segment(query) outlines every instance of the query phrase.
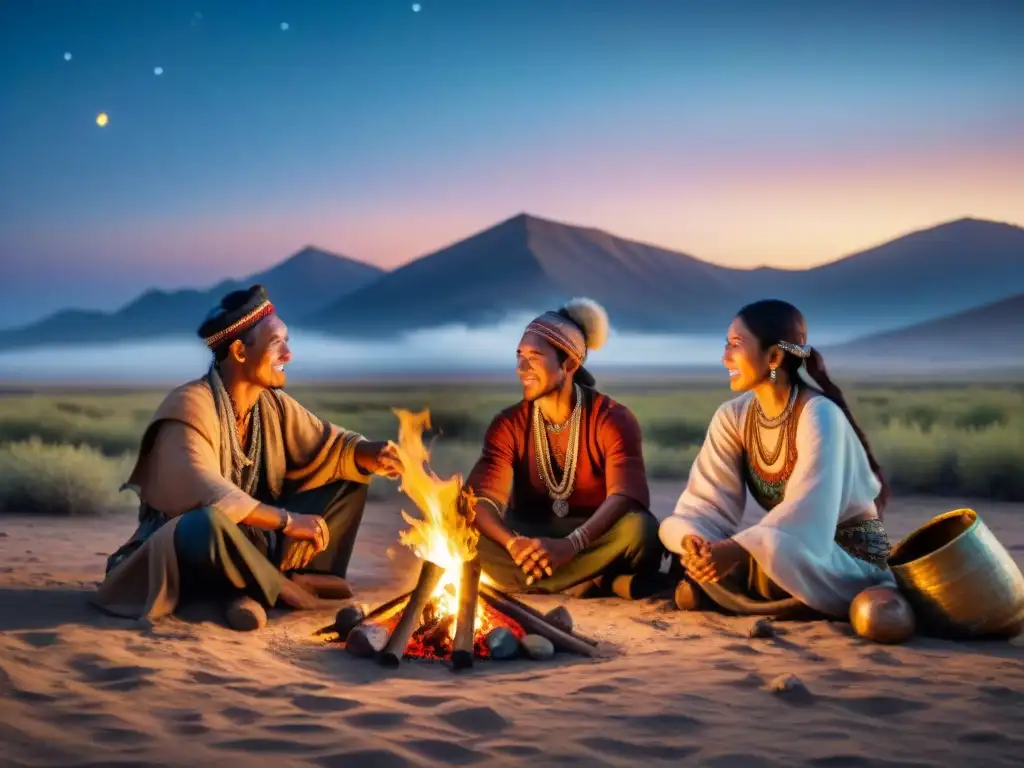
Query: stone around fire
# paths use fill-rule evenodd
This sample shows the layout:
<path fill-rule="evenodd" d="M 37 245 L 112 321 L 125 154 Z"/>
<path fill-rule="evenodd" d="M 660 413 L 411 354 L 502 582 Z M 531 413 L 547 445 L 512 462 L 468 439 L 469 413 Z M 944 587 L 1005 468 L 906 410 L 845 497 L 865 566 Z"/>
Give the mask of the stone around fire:
<path fill-rule="evenodd" d="M 535 660 L 548 660 L 554 657 L 555 651 L 554 646 L 550 640 L 538 635 L 527 634 L 520 640 L 520 645 L 528 658 Z"/>
<path fill-rule="evenodd" d="M 572 616 L 568 609 L 563 606 L 556 606 L 544 615 L 549 624 L 569 634 L 573 633 L 574 624 Z"/>
<path fill-rule="evenodd" d="M 485 643 L 490 651 L 492 660 L 506 660 L 515 658 L 517 656 L 519 643 L 514 634 L 506 628 L 502 627 L 497 627 L 490 631 L 485 638 Z"/>

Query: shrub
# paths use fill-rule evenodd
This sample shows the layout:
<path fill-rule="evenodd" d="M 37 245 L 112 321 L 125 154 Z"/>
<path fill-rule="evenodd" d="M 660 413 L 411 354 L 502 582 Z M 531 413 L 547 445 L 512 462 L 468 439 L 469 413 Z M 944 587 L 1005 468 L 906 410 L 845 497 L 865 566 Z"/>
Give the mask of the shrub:
<path fill-rule="evenodd" d="M 8 512 L 66 515 L 93 515 L 128 511 L 137 508 L 138 500 L 134 493 L 117 491 L 130 473 L 132 460 L 127 455 L 117 459 L 108 458 L 94 448 L 83 445 L 47 445 L 35 437 L 29 441 L 0 445 L 0 510 Z"/>

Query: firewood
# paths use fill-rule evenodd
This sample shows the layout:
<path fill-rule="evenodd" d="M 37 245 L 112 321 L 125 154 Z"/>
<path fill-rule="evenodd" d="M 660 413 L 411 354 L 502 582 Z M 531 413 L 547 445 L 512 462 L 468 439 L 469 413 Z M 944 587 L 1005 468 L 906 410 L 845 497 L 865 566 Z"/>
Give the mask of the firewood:
<path fill-rule="evenodd" d="M 503 600 L 527 612 L 541 621 L 545 623 L 549 623 L 546 616 L 536 609 L 512 596 L 500 591 L 491 585 L 481 582 L 480 587 L 480 592 L 485 595 L 489 594 L 493 597 Z M 586 643 L 594 647 L 598 646 L 598 641 L 581 634 L 574 628 L 572 631 L 567 633 L 573 637 Z"/>
<path fill-rule="evenodd" d="M 440 566 L 429 561 L 423 560 L 418 580 L 399 621 L 392 633 L 386 647 L 380 657 L 380 661 L 384 666 L 393 667 L 399 666 L 413 633 L 420 624 L 422 614 L 439 582 L 445 570 Z"/>
<path fill-rule="evenodd" d="M 597 655 L 595 647 L 574 635 L 565 632 L 551 625 L 541 616 L 537 615 L 511 599 L 495 590 L 485 590 L 481 589 L 481 596 L 487 603 L 500 612 L 519 623 L 527 632 L 545 637 L 552 642 L 556 649 L 570 652 L 589 657 L 593 657 Z"/>
<path fill-rule="evenodd" d="M 456 629 L 452 649 L 452 669 L 458 670 L 471 667 L 473 663 L 475 624 L 479 594 L 481 571 L 479 558 L 462 563 L 458 610 L 456 621 Z"/>

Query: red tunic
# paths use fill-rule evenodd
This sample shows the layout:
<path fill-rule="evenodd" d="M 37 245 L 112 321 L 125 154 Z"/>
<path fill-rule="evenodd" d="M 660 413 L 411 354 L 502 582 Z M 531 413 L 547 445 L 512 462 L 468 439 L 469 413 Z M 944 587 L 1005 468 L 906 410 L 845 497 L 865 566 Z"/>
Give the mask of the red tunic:
<path fill-rule="evenodd" d="M 580 445 L 573 492 L 569 499 L 569 516 L 590 517 L 610 494 L 624 495 L 636 502 L 638 508 L 649 509 L 650 497 L 643 458 L 641 429 L 637 419 L 627 407 L 596 391 L 583 388 L 584 411 L 580 426 Z M 501 512 L 510 507 L 517 518 L 541 520 L 553 516 L 552 503 L 538 469 L 532 423 L 532 404 L 522 401 L 498 414 L 489 427 L 485 437 L 483 452 L 467 478 L 466 484 L 478 496 L 493 502 Z"/>

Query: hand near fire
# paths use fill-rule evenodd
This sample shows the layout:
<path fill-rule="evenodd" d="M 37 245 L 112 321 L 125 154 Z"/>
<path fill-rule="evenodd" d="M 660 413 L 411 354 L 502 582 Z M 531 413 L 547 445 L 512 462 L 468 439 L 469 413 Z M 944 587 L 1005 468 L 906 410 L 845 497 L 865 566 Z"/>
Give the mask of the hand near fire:
<path fill-rule="evenodd" d="M 356 447 L 355 462 L 366 473 L 380 475 L 392 480 L 400 478 L 404 472 L 404 468 L 398 453 L 398 446 L 391 441 L 362 441 Z"/>

